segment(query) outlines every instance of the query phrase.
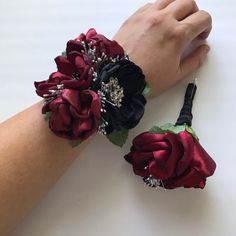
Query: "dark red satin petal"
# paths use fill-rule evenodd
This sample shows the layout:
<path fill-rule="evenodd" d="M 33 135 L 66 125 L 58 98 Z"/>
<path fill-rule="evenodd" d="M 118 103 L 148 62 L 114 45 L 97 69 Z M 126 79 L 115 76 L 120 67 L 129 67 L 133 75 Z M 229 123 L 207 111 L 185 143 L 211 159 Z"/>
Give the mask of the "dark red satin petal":
<path fill-rule="evenodd" d="M 181 176 L 177 176 L 173 178 L 163 181 L 165 188 L 170 189 L 172 189 L 180 187 L 191 188 L 191 187 L 198 188 L 202 188 L 202 190 L 205 186 L 206 181 L 206 177 L 200 175 L 198 171 L 197 172 L 194 168 L 190 168 L 186 173 Z"/>
<path fill-rule="evenodd" d="M 177 137 L 178 137 L 179 142 L 182 143 L 184 150 L 183 154 L 176 167 L 176 173 L 178 176 L 183 174 L 189 166 L 191 163 L 195 155 L 195 150 L 194 152 L 195 146 L 194 140 L 191 134 L 185 131 L 184 132 L 180 132 Z"/>
<path fill-rule="evenodd" d="M 100 42 L 95 42 L 94 47 L 96 50 L 96 55 L 99 55 L 100 56 L 104 53 L 108 55 L 107 53 L 107 49 L 105 47 L 104 41 L 98 41 Z"/>
<path fill-rule="evenodd" d="M 140 164 L 149 161 L 153 159 L 153 153 L 151 152 L 143 152 L 136 151 L 132 152 L 132 159 L 133 163 Z"/>
<path fill-rule="evenodd" d="M 82 33 L 75 39 L 81 41 L 82 41 L 86 39 L 86 35 L 83 33 Z"/>
<path fill-rule="evenodd" d="M 171 150 L 160 150 L 156 149 L 158 150 L 152 152 L 153 156 L 153 157 L 155 160 L 157 164 L 157 165 L 164 166 L 166 163 L 170 155 Z"/>
<path fill-rule="evenodd" d="M 176 164 L 181 157 L 182 154 L 181 145 L 178 141 L 176 135 L 172 133 L 166 133 L 164 137 L 170 143 L 170 147 L 169 151 L 165 150 L 164 149 L 162 153 L 160 150 L 156 152 L 155 159 L 155 161 L 153 161 L 149 164 L 149 168 L 150 174 L 154 176 L 159 179 L 163 179 L 164 180 L 170 178 L 174 173 L 176 166 Z"/>
<path fill-rule="evenodd" d="M 91 28 L 91 30 L 90 28 L 86 34 L 86 40 L 88 40 L 97 35 L 97 33 L 95 29 L 93 28 Z"/>
<path fill-rule="evenodd" d="M 97 131 L 98 127 L 98 120 L 91 115 L 91 118 L 89 119 L 80 119 L 75 121 L 73 129 L 74 135 L 75 136 L 79 137 L 84 140 L 86 139 L 92 135 Z"/>
<path fill-rule="evenodd" d="M 85 132 L 91 129 L 92 127 L 92 123 L 90 119 L 80 119 L 76 120 L 76 121 L 74 125 L 74 129 L 73 129 L 75 136 L 80 136 L 80 134 Z"/>
<path fill-rule="evenodd" d="M 38 86 L 38 90 L 46 92 L 44 91 L 48 91 L 48 89 L 51 89 L 56 88 L 57 83 L 42 83 Z"/>
<path fill-rule="evenodd" d="M 82 41 L 75 40 L 71 40 L 67 42 L 67 44 L 66 51 L 67 55 L 71 52 L 73 51 L 80 52 L 83 50 L 84 50 L 84 48 L 81 42 Z"/>
<path fill-rule="evenodd" d="M 77 51 L 72 51 L 68 53 L 67 54 L 67 58 L 70 63 L 74 65 L 76 69 L 76 73 L 81 74 L 82 74 L 87 66 L 88 66 L 85 60 L 84 61 L 84 57 L 82 53 Z"/>
<path fill-rule="evenodd" d="M 151 142 L 145 145 L 144 145 L 138 147 L 144 152 L 152 151 L 161 150 L 169 150 L 170 148 L 170 143 L 165 140 L 161 141 L 153 142 Z"/>
<path fill-rule="evenodd" d="M 46 94 L 50 95 L 49 89 L 57 89 L 57 85 L 67 83 L 65 82 L 73 81 L 72 78 L 72 77 L 65 75 L 59 72 L 53 72 L 49 77 L 49 78 L 50 79 L 39 82 L 35 82 L 34 84 L 36 88 L 36 93 L 40 96 L 44 98 L 44 94 Z M 47 96 L 48 99 L 51 96 Z"/>
<path fill-rule="evenodd" d="M 204 149 L 197 140 L 192 137 L 193 136 L 186 131 L 178 134 L 178 136 L 180 140 L 183 144 L 184 145 L 185 153 L 186 153 L 182 160 L 178 163 L 178 172 L 182 173 L 181 172 L 181 170 L 186 169 L 186 163 L 191 166 L 195 168 L 199 173 L 200 175 L 208 177 L 212 175 L 213 175 L 214 172 L 216 168 L 216 164 L 214 161 Z M 187 155 L 191 156 L 191 158 L 188 157 Z M 191 163 L 189 160 L 187 159 L 191 159 Z"/>
<path fill-rule="evenodd" d="M 64 86 L 64 88 L 75 89 L 80 90 L 87 89 L 89 87 L 89 83 L 85 82 L 87 81 L 77 80 L 68 80 L 66 81 L 62 81 L 62 83 Z"/>
<path fill-rule="evenodd" d="M 60 97 L 58 97 L 52 101 L 48 104 L 49 109 L 52 111 L 53 111 L 57 110 L 59 105 L 64 103 L 63 99 Z"/>
<path fill-rule="evenodd" d="M 61 121 L 64 125 L 64 127 L 68 128 L 68 126 L 70 130 L 71 120 L 71 118 L 68 107 L 67 105 L 61 104 L 58 109 L 58 113 L 60 113 L 57 115 L 61 117 Z"/>
<path fill-rule="evenodd" d="M 86 67 L 86 64 L 83 57 L 79 55 L 75 58 L 75 65 L 78 70 L 83 69 Z"/>
<path fill-rule="evenodd" d="M 105 45 L 107 53 L 110 57 L 114 58 L 121 55 L 121 56 L 124 55 L 124 51 L 122 47 L 115 41 L 108 41 Z"/>
<path fill-rule="evenodd" d="M 167 162 L 169 157 L 169 151 L 167 150 L 160 150 L 153 153 L 154 157 L 154 161 L 153 159 L 149 164 L 149 171 L 151 175 L 155 176 L 155 178 L 164 180 L 169 178 L 170 177 L 172 173 L 168 173 L 170 172 L 167 166 L 166 165 Z"/>
<path fill-rule="evenodd" d="M 89 81 L 91 85 L 93 77 L 92 76 L 89 72 L 91 68 L 92 67 L 88 66 L 86 67 L 85 68 L 83 72 L 80 76 L 80 80 L 85 81 Z"/>
<path fill-rule="evenodd" d="M 91 68 L 89 65 L 82 70 L 82 75 L 81 73 L 78 80 L 70 80 L 64 81 L 63 79 L 62 83 L 63 83 L 65 88 L 74 88 L 80 90 L 84 90 L 89 88 L 93 83 L 93 78 L 91 74 L 89 74 L 89 71 Z"/>
<path fill-rule="evenodd" d="M 68 75 L 72 75 L 75 70 L 75 66 L 70 63 L 66 58 L 67 57 L 61 56 L 59 56 L 55 58 L 55 61 L 57 65 L 58 71 L 64 74 Z"/>
<path fill-rule="evenodd" d="M 142 147 L 150 144 L 151 143 L 156 142 L 154 143 L 159 142 L 163 142 L 163 140 L 165 136 L 165 134 L 153 134 L 148 132 L 144 132 L 137 136 L 135 138 L 133 141 L 133 145 L 138 149 L 142 149 Z"/>
<path fill-rule="evenodd" d="M 133 163 L 133 156 L 132 158 L 133 152 L 132 151 L 130 152 L 124 156 L 124 159 L 131 164 Z"/>
<path fill-rule="evenodd" d="M 75 90 L 71 89 L 64 89 L 61 94 L 61 96 L 63 99 L 64 100 L 74 107 L 74 108 L 79 109 L 80 109 L 81 104 L 79 103 L 79 99 L 80 91 Z"/>
<path fill-rule="evenodd" d="M 83 114 L 82 116 L 78 109 L 73 106 L 70 106 L 69 110 L 70 108 L 70 112 L 71 116 L 75 118 L 75 119 L 79 119 L 80 118 L 85 119 L 86 118 Z"/>
<path fill-rule="evenodd" d="M 40 96 L 44 98 L 44 94 L 48 94 L 49 93 L 48 90 L 56 87 L 57 84 L 53 83 L 48 83 L 44 81 L 37 83 L 35 83 L 36 91 L 36 93 Z"/>
<path fill-rule="evenodd" d="M 34 85 L 35 87 L 37 90 L 40 85 L 45 83 L 47 81 L 43 80 L 45 81 L 36 82 L 35 80 Z"/>
<path fill-rule="evenodd" d="M 59 72 L 54 72 L 49 76 L 48 83 L 54 83 L 59 84 L 64 80 L 69 80 L 73 79 L 71 77 L 66 75 Z"/>
<path fill-rule="evenodd" d="M 100 98 L 98 94 L 90 90 L 85 91 L 87 90 L 84 91 L 84 92 L 90 94 L 88 95 L 92 96 L 92 99 L 91 110 L 97 118 L 98 119 L 100 118 L 101 114 L 101 105 Z"/>
<path fill-rule="evenodd" d="M 95 35 L 89 39 L 92 39 L 96 44 L 96 42 L 99 43 L 100 43 L 100 42 L 104 44 L 108 42 L 109 41 L 110 41 L 108 38 L 101 34 L 97 34 Z"/>
<path fill-rule="evenodd" d="M 78 119 L 79 118 L 84 120 L 85 119 L 90 119 L 91 114 L 91 110 L 90 110 L 89 106 L 83 107 L 82 109 L 82 107 L 79 109 L 77 109 L 72 106 L 70 107 L 71 115 Z"/>
<path fill-rule="evenodd" d="M 141 177 L 145 177 L 149 176 L 149 170 L 147 169 L 145 169 L 145 165 L 141 164 L 135 164 L 134 162 L 133 166 L 133 170 L 135 174 L 141 176 Z"/>
<path fill-rule="evenodd" d="M 89 100 L 87 104 L 84 105 L 80 103 L 82 103 L 81 98 L 81 96 L 78 97 L 79 106 L 76 106 L 78 107 L 72 105 L 71 107 L 70 105 L 70 112 L 73 117 L 77 119 L 90 119 L 91 113 L 91 105 Z"/>
<path fill-rule="evenodd" d="M 70 126 L 71 120 L 67 105 L 61 104 L 60 104 L 57 109 L 58 110 L 53 111 L 49 121 L 51 129 L 53 129 L 53 131 L 61 131 L 70 130 Z"/>

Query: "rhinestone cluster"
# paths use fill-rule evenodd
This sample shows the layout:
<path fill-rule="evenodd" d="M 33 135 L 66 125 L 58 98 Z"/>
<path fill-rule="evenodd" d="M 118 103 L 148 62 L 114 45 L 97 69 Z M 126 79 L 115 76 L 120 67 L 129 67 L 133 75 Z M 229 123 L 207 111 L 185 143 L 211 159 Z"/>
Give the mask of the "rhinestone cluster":
<path fill-rule="evenodd" d="M 107 100 L 113 103 L 113 105 L 119 108 L 121 107 L 123 96 L 124 98 L 124 91 L 122 87 L 118 85 L 118 79 L 116 78 L 111 77 L 108 83 L 107 84 L 103 83 L 102 84 L 101 88 L 101 92 L 106 95 Z"/>
<path fill-rule="evenodd" d="M 105 108 L 106 104 L 107 103 L 108 103 L 113 106 L 119 108 L 122 106 L 122 102 L 124 95 L 124 89 L 118 83 L 118 79 L 116 78 L 110 77 L 110 78 L 109 82 L 105 84 L 106 83 L 102 82 L 100 91 L 99 89 L 98 92 L 98 93 L 100 97 L 102 109 L 101 107 L 101 113 L 105 113 L 107 112 Z M 98 133 L 103 134 L 101 135 L 106 135 L 106 127 L 108 124 L 108 123 L 103 116 L 103 114 L 101 114 L 102 119 L 101 119 L 99 128 Z"/>
<path fill-rule="evenodd" d="M 146 185 L 153 188 L 164 187 L 163 182 L 159 179 L 157 179 L 151 175 L 147 176 L 149 177 L 144 177 L 143 180 Z"/>
<path fill-rule="evenodd" d="M 108 124 L 108 120 L 107 122 L 103 114 L 107 112 L 105 108 L 106 107 L 106 103 L 108 103 L 113 106 L 119 108 L 122 106 L 122 102 L 124 95 L 124 90 L 118 83 L 118 79 L 116 78 L 110 77 L 108 83 L 101 82 L 101 87 L 97 92 L 100 98 L 101 102 L 101 115 L 100 124 L 97 132 L 103 135 L 106 135 L 106 128 Z M 95 64 L 96 72 L 92 66 L 91 70 L 90 73 L 91 73 L 93 77 L 93 81 L 96 82 L 98 78 L 98 73 L 100 69 L 100 67 L 104 65 L 112 62 L 114 63 L 124 59 L 128 60 L 129 59 L 127 54 L 124 55 L 124 57 L 120 57 L 119 55 L 115 58 L 109 57 L 103 52 L 101 56 L 102 57 L 96 57 L 96 50 L 93 46 L 93 43 L 91 42 L 87 44 L 83 41 L 80 42 L 83 46 L 84 50 L 82 50 L 82 53 L 84 53 Z"/>
<path fill-rule="evenodd" d="M 49 102 L 50 102 L 56 98 L 61 92 L 64 88 L 64 85 L 62 84 L 57 85 L 54 89 L 52 89 L 48 90 L 48 93 L 44 94 L 43 95 L 44 99 L 46 103 Z"/>
<path fill-rule="evenodd" d="M 87 55 L 92 61 L 96 59 L 96 58 L 95 54 L 96 50 L 97 49 L 93 48 L 93 44 L 92 42 L 88 43 L 88 48 L 86 47 L 86 43 L 83 41 L 81 41 L 81 42 L 83 46 L 84 50 L 81 50 L 81 52 Z"/>
<path fill-rule="evenodd" d="M 96 57 L 96 47 L 95 49 L 92 41 L 87 44 L 89 46 L 86 46 L 86 42 L 84 41 L 80 41 L 83 46 L 84 49 L 81 52 L 85 54 L 94 64 L 95 62 L 96 67 L 96 71 L 95 72 L 93 68 L 90 68 L 94 71 L 92 72 L 93 76 L 93 80 L 94 82 L 97 80 L 98 72 L 100 68 L 104 63 L 106 64 L 112 62 L 114 63 L 124 59 L 129 60 L 128 54 L 125 54 L 124 57 L 120 57 L 118 54 L 116 58 L 109 57 L 103 52 L 101 56 L 102 57 Z"/>

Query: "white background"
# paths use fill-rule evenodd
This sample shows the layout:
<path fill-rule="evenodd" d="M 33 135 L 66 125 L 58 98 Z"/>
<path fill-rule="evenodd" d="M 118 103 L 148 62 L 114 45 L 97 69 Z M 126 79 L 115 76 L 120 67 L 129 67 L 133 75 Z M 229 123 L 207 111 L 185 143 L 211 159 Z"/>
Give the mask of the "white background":
<path fill-rule="evenodd" d="M 58 236 L 73 235 L 93 236 L 97 235 L 114 236 L 152 236 L 156 235 L 171 236 L 223 236 L 236 236 L 235 214 L 236 210 L 236 154 L 235 150 L 236 138 L 236 80 L 235 76 L 236 58 L 236 1 L 231 0 L 198 0 L 200 8 L 207 10 L 213 15 L 214 28 L 209 41 L 211 49 L 207 62 L 198 74 L 199 80 L 198 90 L 194 104 L 194 117 L 193 126 L 196 130 L 203 145 L 214 158 L 218 165 L 215 175 L 208 181 L 205 190 L 182 189 L 167 191 L 162 189 L 156 190 L 146 187 L 138 177 L 133 174 L 131 167 L 122 157 L 128 151 L 131 139 L 135 135 L 147 129 L 153 124 L 162 124 L 175 121 L 182 103 L 184 91 L 188 81 L 191 77 L 159 97 L 149 102 L 145 116 L 138 128 L 131 132 L 129 143 L 121 150 L 111 144 L 103 137 L 97 136 L 40 204 L 17 230 L 13 236 Z M 53 58 L 64 50 L 66 40 L 73 38 L 90 27 L 95 27 L 97 31 L 112 37 L 122 22 L 135 10 L 147 1 L 141 0 L 121 0 L 117 1 L 105 0 L 96 1 L 68 0 L 34 0 L 6 1 L 0 0 L 0 122 L 40 100 L 34 93 L 33 81 L 47 79 L 49 74 L 56 69 Z"/>

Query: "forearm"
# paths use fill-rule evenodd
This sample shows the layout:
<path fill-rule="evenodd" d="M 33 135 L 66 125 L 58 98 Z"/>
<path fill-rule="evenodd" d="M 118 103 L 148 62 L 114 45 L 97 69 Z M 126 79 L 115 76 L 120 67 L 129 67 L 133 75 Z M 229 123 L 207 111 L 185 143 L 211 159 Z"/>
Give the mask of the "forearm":
<path fill-rule="evenodd" d="M 16 115 L 10 119 L 0 124 L 0 212 L 0 235 L 5 235 L 15 227 L 24 217 L 39 201 L 64 172 L 73 161 L 79 154 L 87 142 L 82 143 L 79 147 L 73 148 L 68 144 L 68 140 L 59 138 L 52 133 L 48 127 L 48 123 L 44 121 L 44 118 L 41 113 L 42 102 L 40 102 Z"/>

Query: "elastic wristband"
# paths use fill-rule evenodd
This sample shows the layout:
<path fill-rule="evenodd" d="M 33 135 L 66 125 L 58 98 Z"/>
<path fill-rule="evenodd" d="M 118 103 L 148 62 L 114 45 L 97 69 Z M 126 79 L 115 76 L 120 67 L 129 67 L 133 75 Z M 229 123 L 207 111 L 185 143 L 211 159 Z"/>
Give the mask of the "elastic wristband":
<path fill-rule="evenodd" d="M 46 115 L 45 117 L 49 122 L 50 129 L 58 136 L 71 140 L 71 145 L 76 146 L 97 132 L 106 136 L 110 141 L 119 146 L 124 144 L 128 136 L 128 130 L 133 128 L 138 124 L 144 113 L 144 108 L 146 100 L 143 94 L 146 84 L 144 75 L 140 67 L 130 61 L 123 48 L 115 41 L 111 41 L 104 36 L 97 33 L 94 29 L 90 29 L 86 35 L 82 34 L 75 39 L 67 42 L 66 51 L 59 56 L 55 58 L 58 70 L 50 75 L 49 79 L 39 82 L 34 83 L 38 95 L 44 98 L 44 104 L 41 112 Z"/>

